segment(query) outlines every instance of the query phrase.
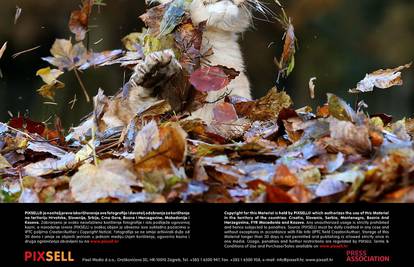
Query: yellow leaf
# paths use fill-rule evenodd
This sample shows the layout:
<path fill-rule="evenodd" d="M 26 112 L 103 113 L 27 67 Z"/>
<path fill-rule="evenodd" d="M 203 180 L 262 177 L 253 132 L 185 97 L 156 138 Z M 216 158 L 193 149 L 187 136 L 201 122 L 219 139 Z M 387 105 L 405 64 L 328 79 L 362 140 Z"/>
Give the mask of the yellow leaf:
<path fill-rule="evenodd" d="M 36 74 L 36 75 L 41 77 L 44 82 L 49 85 L 52 85 L 56 83 L 58 77 L 62 75 L 63 73 L 63 72 L 57 69 L 52 69 L 49 67 L 45 68 L 43 68 L 38 70 Z"/>
<path fill-rule="evenodd" d="M 134 32 L 129 34 L 122 39 L 122 41 L 126 49 L 130 51 L 137 51 L 137 45 L 139 45 L 143 44 L 144 40 L 144 33 Z"/>
<path fill-rule="evenodd" d="M 144 51 L 143 51 L 145 55 L 149 55 L 151 53 L 168 49 L 170 49 L 174 48 L 174 37 L 171 35 L 164 36 L 159 38 L 150 35 L 146 35 L 144 38 Z"/>
<path fill-rule="evenodd" d="M 55 91 L 58 89 L 63 89 L 65 85 L 61 82 L 60 81 L 56 81 L 56 83 L 50 85 L 48 84 L 43 85 L 40 89 L 37 90 L 37 91 L 40 95 L 53 101 L 54 101 Z"/>

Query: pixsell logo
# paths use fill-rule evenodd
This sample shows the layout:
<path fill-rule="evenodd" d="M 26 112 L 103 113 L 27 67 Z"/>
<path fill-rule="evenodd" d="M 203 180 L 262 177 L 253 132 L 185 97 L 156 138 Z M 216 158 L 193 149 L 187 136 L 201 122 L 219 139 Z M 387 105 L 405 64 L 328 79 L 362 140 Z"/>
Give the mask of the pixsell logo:
<path fill-rule="evenodd" d="M 27 262 L 71 262 L 75 261 L 73 257 L 72 256 L 72 252 L 70 251 L 25 251 L 24 254 L 24 261 Z"/>

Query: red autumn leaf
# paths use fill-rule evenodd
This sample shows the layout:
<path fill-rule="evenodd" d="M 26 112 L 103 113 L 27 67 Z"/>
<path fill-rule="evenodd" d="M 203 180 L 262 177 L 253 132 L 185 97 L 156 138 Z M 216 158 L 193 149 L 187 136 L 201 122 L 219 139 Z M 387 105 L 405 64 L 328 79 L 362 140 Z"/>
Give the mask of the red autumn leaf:
<path fill-rule="evenodd" d="M 202 67 L 193 72 L 190 78 L 190 82 L 198 91 L 203 92 L 217 91 L 222 89 L 227 86 L 230 82 L 232 80 L 240 74 L 239 72 L 233 69 L 222 66 L 211 66 Z"/>
<path fill-rule="evenodd" d="M 229 103 L 224 102 L 218 104 L 214 106 L 213 112 L 214 120 L 217 122 L 223 123 L 237 120 L 238 118 L 236 111 L 233 105 Z"/>
<path fill-rule="evenodd" d="M 17 129 L 21 129 L 26 131 L 29 133 L 36 133 L 40 135 L 44 133 L 46 126 L 42 123 L 33 121 L 28 118 L 20 117 L 15 117 L 10 120 L 8 124 L 9 126 L 14 128 Z"/>
<path fill-rule="evenodd" d="M 93 4 L 94 4 L 94 0 L 83 0 L 82 4 L 82 8 L 79 10 L 73 11 L 71 14 L 69 22 L 69 27 L 70 31 L 76 35 L 76 41 L 80 41 L 84 40 L 86 33 L 88 29 L 89 17 L 91 13 Z"/>
<path fill-rule="evenodd" d="M 58 139 L 62 136 L 61 135 L 57 130 L 53 130 L 46 128 L 43 134 L 43 138 L 44 136 L 47 140 L 51 140 Z"/>
<path fill-rule="evenodd" d="M 20 117 L 16 117 L 11 119 L 10 120 L 8 124 L 9 126 L 14 128 L 17 129 L 23 129 L 24 122 L 24 118 L 19 116 Z"/>
<path fill-rule="evenodd" d="M 26 121 L 26 130 L 30 133 L 36 133 L 40 135 L 42 135 L 45 129 L 45 125 L 44 124 L 40 122 L 36 122 L 31 120 L 27 118 L 26 117 L 25 123 Z"/>

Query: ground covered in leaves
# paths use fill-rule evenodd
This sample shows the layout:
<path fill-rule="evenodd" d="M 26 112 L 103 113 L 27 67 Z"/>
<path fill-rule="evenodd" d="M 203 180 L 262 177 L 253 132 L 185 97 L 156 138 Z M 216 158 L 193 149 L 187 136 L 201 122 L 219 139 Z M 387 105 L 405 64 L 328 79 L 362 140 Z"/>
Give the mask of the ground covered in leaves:
<path fill-rule="evenodd" d="M 160 101 L 142 107 L 127 125 L 113 127 L 101 120 L 114 98 L 106 97 L 101 90 L 94 99 L 93 124 L 85 134 L 73 129 L 65 133 L 58 120 L 52 128 L 22 116 L 16 117 L 5 123 L 0 123 L 0 201 L 5 202 L 200 202 L 224 203 L 245 202 L 297 203 L 320 202 L 414 202 L 414 119 L 395 120 L 386 114 L 371 115 L 365 112 L 366 104 L 361 100 L 354 108 L 336 95 L 328 94 L 326 104 L 313 111 L 310 107 L 295 108 L 288 94 L 274 87 L 261 99 L 250 100 L 226 94 L 215 103 L 203 103 L 203 98 L 210 91 L 222 90 L 238 75 L 237 71 L 226 67 L 201 64 L 202 59 L 215 51 L 200 51 L 204 25 L 193 26 L 186 10 L 187 1 L 176 0 L 171 4 L 153 7 L 141 17 L 148 27 L 141 32 L 128 35 L 124 40 L 125 49 L 100 52 L 88 51 L 82 43 L 88 30 L 88 19 L 95 1 L 85 0 L 80 10 L 72 12 L 69 27 L 75 35 L 77 43 L 73 44 L 71 40 L 57 39 L 51 50 L 53 57 L 43 58 L 57 69 L 44 68 L 36 72 L 46 83 L 38 92 L 53 101 L 56 90 L 65 87 L 57 78 L 69 71 L 75 71 L 87 99 L 88 95 L 79 75 L 88 68 L 116 64 L 132 69 L 138 64 L 145 64 L 159 51 L 172 51 L 180 67 L 160 90 Z M 411 66 L 408 64 L 394 69 L 380 70 L 367 75 L 350 93 L 361 94 L 379 88 L 383 89 L 402 84 L 401 71 Z M 294 67 L 295 42 L 294 29 L 285 13 L 279 20 L 286 31 L 283 52 L 277 64 L 280 77 L 286 78 Z M 212 123 L 188 119 L 188 115 L 194 108 L 204 104 L 214 105 Z M 161 77 L 147 76 L 131 80 L 139 86 L 158 82 Z M 312 78 L 309 84 L 310 95 L 314 95 L 315 86 Z M 122 90 L 127 94 L 130 83 Z"/>

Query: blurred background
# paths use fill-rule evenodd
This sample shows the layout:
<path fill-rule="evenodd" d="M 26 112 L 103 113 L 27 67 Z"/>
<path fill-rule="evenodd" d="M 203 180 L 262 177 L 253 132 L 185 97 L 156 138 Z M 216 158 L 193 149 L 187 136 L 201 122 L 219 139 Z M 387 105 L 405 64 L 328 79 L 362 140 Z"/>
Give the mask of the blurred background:
<path fill-rule="evenodd" d="M 299 49 L 296 55 L 296 66 L 290 77 L 278 87 L 287 91 L 292 97 L 297 108 L 306 105 L 315 107 L 325 102 L 327 92 L 332 92 L 352 103 L 356 101 L 355 96 L 347 94 L 347 89 L 355 87 L 357 82 L 364 78 L 365 74 L 378 69 L 396 67 L 412 61 L 414 57 L 414 0 L 362 0 L 358 1 L 338 0 L 305 0 L 285 1 L 281 0 L 293 22 L 298 40 Z M 0 4 L 0 46 L 8 40 L 8 47 L 0 62 L 0 121 L 8 121 L 10 115 L 25 114 L 37 121 L 53 121 L 54 114 L 58 115 L 66 128 L 72 125 L 77 125 L 80 119 L 92 110 L 91 104 L 86 103 L 79 85 L 73 73 L 66 73 L 59 78 L 66 84 L 66 88 L 57 92 L 56 105 L 51 104 L 45 99 L 39 96 L 36 91 L 43 83 L 41 79 L 35 75 L 37 70 L 49 65 L 40 58 L 50 55 L 49 50 L 56 38 L 68 38 L 72 36 L 67 25 L 71 11 L 78 8 L 81 0 L 2 0 Z M 255 27 L 243 35 L 241 39 L 249 76 L 255 97 L 260 97 L 276 83 L 277 70 L 273 62 L 274 57 L 280 57 L 283 44 L 281 27 L 278 23 L 262 21 L 264 17 L 256 13 Z M 95 51 L 121 48 L 121 38 L 133 31 L 139 31 L 143 25 L 137 17 L 145 11 L 144 0 L 104 0 L 105 6 L 99 9 L 95 6 L 90 22 L 89 47 Z M 369 106 L 369 112 L 392 114 L 395 118 L 412 117 L 414 109 L 414 67 L 403 73 L 404 85 L 386 90 L 379 89 L 361 96 Z M 117 66 L 85 71 L 82 78 L 91 96 L 95 95 L 99 87 L 109 96 L 121 88 L 124 80 L 124 71 Z M 316 86 L 316 99 L 310 99 L 308 91 L 308 82 L 311 77 L 317 77 Z M 23 54 L 13 60 L 12 54 L 41 45 L 41 47 L 31 52 Z M 265 0 L 270 8 L 276 12 L 280 11 L 273 0 Z M 16 24 L 14 24 L 16 6 L 22 8 L 22 13 Z M 78 99 L 75 106 L 71 108 L 74 98 Z"/>

